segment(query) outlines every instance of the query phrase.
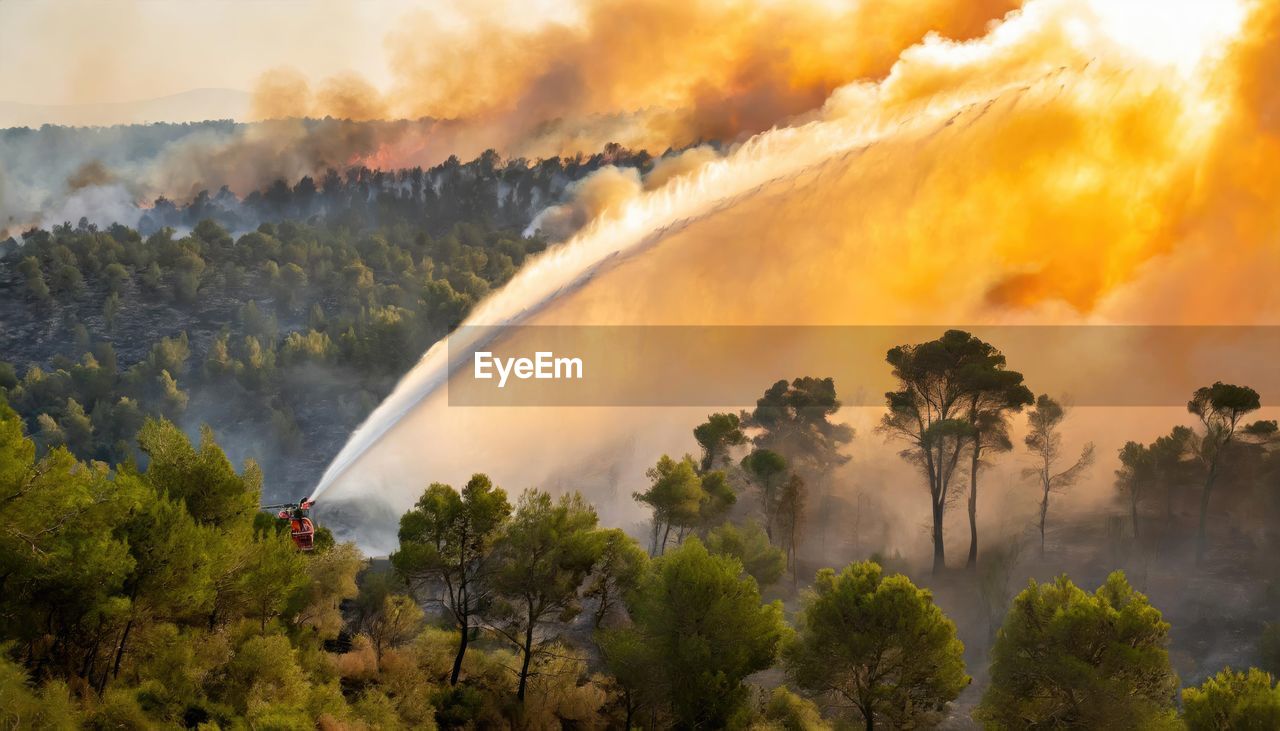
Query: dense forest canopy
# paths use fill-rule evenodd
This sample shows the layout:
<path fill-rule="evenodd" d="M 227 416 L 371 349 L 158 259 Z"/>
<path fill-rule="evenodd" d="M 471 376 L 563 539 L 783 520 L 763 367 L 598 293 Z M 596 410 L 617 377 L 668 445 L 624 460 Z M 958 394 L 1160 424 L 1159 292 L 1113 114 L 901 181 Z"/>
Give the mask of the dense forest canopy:
<path fill-rule="evenodd" d="M 633 497 L 653 512 L 649 550 L 621 530 L 601 525 L 595 507 L 577 491 L 556 496 L 534 487 L 513 495 L 478 472 L 462 487 L 432 483 L 399 522 L 399 548 L 388 559 L 371 562 L 322 526 L 310 551 L 297 550 L 286 522 L 259 511 L 263 474 L 251 460 L 237 470 L 206 428 L 195 442 L 163 417 L 143 420 L 132 445 L 139 457 L 114 465 L 78 460 L 65 444 L 36 445 L 22 418 L 0 400 L 0 619 L 0 723 L 6 728 L 733 728 L 956 727 L 968 714 L 955 703 L 983 675 L 973 718 L 989 728 L 1265 728 L 1280 715 L 1280 689 L 1264 670 L 1224 670 L 1177 694 L 1176 653 L 1184 652 L 1163 612 L 1116 570 L 1091 593 L 1065 576 L 1016 591 L 1017 542 L 988 546 L 969 570 L 930 577 L 943 602 L 906 576 L 901 558 L 882 556 L 807 573 L 823 557 L 798 555 L 813 545 L 805 459 L 823 450 L 823 428 L 793 432 L 787 423 L 822 424 L 839 402 L 831 379 L 805 377 L 768 387 L 754 412 L 713 414 L 690 432 L 705 449 L 704 459 L 661 457 L 647 474 L 649 489 Z M 1139 505 L 1117 561 L 1133 566 L 1142 541 L 1192 558 L 1195 549 L 1169 529 L 1195 533 L 1195 520 L 1172 519 L 1152 535 L 1165 505 L 1194 505 L 1215 460 L 1236 466 L 1218 491 L 1274 521 L 1280 505 L 1250 496 L 1252 484 L 1279 474 L 1274 422 L 1241 423 L 1254 399 L 1244 387 L 1216 384 L 1197 391 L 1188 407 L 1205 425 L 1184 435 L 1180 451 L 1156 444 L 1181 471 L 1150 482 L 1151 495 L 1131 498 L 1145 446 L 1124 445 L 1116 495 Z M 1040 397 L 1024 448 L 1037 455 L 1064 411 Z M 1280 625 L 1270 625 L 1254 641 L 1264 667 L 1280 670 Z M 1238 428 L 1239 449 L 1227 450 L 1224 428 Z M 1218 557 L 1233 539 L 1216 532 L 1211 542 Z M 955 331 L 919 348 L 955 342 Z M 887 420 L 901 402 L 891 392 Z M 946 445 L 961 430 L 947 426 Z"/>
<path fill-rule="evenodd" d="M 207 220 L 181 238 L 168 228 L 144 238 L 133 229 L 60 226 L 26 236 L 21 249 L 5 258 L 2 349 L 4 386 L 43 447 L 65 444 L 81 457 L 116 462 L 132 457 L 133 433 L 146 415 L 163 415 L 190 425 L 211 424 L 232 444 L 246 445 L 237 457 L 256 456 L 271 475 L 271 483 L 304 490 L 350 429 L 364 417 L 425 348 L 451 330 L 492 287 L 501 285 L 526 258 L 546 246 L 541 240 L 479 225 L 461 224 L 436 239 L 404 226 L 360 232 L 291 222 L 266 224 L 235 239 L 217 224 Z"/>
<path fill-rule="evenodd" d="M 117 223 L 140 228 L 146 236 L 162 227 L 188 228 L 209 217 L 236 233 L 288 217 L 304 220 L 316 215 L 343 216 L 349 225 L 364 226 L 407 219 L 440 233 L 459 220 L 522 228 L 542 209 L 560 200 L 568 186 L 606 165 L 645 170 L 656 156 L 610 144 L 577 155 L 502 159 L 491 149 L 469 161 L 442 154 L 432 167 L 387 168 L 376 163 L 379 149 L 402 138 L 428 134 L 436 123 L 431 119 L 357 122 L 328 118 L 246 123 L 225 120 L 102 127 L 41 126 L 0 129 L 0 238 L 36 226 L 52 226 L 84 217 L 102 226 Z"/>
<path fill-rule="evenodd" d="M 428 346 L 452 330 L 489 291 L 504 284 L 525 260 L 548 246 L 543 236 L 523 233 L 537 213 L 564 197 L 570 185 L 607 165 L 650 166 L 648 153 L 630 153 L 615 146 L 590 157 L 504 162 L 491 152 L 465 165 L 453 159 L 431 170 L 375 171 L 359 168 L 326 176 L 318 185 L 305 177 L 291 185 L 280 181 L 241 200 L 225 190 L 214 196 L 202 192 L 181 207 L 163 199 L 142 215 L 138 230 L 118 223 L 103 228 L 82 220 L 29 231 L 0 250 L 0 383 L 42 447 L 64 444 L 80 457 L 114 463 L 137 455 L 132 436 L 147 415 L 164 415 L 191 429 L 208 422 L 237 460 L 253 456 L 266 470 L 269 499 L 292 498 L 309 488 L 343 440 Z"/>

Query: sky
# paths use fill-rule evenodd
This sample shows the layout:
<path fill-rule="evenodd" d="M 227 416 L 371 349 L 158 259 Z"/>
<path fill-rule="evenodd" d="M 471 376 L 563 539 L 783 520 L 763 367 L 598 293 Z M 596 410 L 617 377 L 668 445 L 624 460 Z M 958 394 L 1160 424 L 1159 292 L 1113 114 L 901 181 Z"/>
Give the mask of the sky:
<path fill-rule="evenodd" d="M 414 26 L 446 30 L 457 24 L 462 4 L 443 0 L 412 2 L 405 0 L 0 0 L 0 101 L 39 105 L 96 104 L 147 100 L 197 89 L 212 88 L 251 91 L 261 74 L 270 69 L 294 68 L 313 78 L 354 72 L 379 87 L 391 81 L 384 41 L 409 15 L 428 19 Z M 518 3 L 494 2 L 488 13 L 514 25 L 545 22 L 546 18 L 570 16 L 557 2 L 539 1 Z"/>

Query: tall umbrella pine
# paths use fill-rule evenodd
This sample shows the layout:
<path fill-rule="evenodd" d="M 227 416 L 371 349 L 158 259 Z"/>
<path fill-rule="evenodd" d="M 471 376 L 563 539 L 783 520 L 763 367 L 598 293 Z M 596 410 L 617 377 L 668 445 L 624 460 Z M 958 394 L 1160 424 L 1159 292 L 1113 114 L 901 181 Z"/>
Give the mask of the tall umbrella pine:
<path fill-rule="evenodd" d="M 1005 370 L 1005 358 L 995 347 L 965 331 L 949 330 L 936 340 L 893 347 L 885 356 L 899 387 L 885 395 L 888 409 L 877 430 L 908 445 L 901 453 L 904 459 L 918 466 L 925 477 L 931 500 L 934 572 L 945 568 L 944 513 L 956 496 L 955 472 L 963 454 L 969 451 L 971 488 L 976 487 L 976 477 L 985 453 L 998 451 L 1007 439 L 1006 415 L 1030 402 L 1030 393 L 1022 383 L 1022 374 Z M 971 489 L 970 502 L 971 526 L 970 565 L 977 561 L 976 492 Z"/>
<path fill-rule="evenodd" d="M 973 569 L 977 567 L 979 548 L 977 517 L 978 490 L 980 470 L 992 454 L 1011 451 L 1013 447 L 1009 434 L 1009 416 L 1034 402 L 1033 393 L 1023 384 L 1023 376 L 1020 372 L 1007 370 L 1005 356 L 989 344 L 983 343 L 975 348 L 977 357 L 962 370 L 962 376 L 967 383 L 967 418 L 972 428 L 970 454 L 968 512 L 971 539 L 965 568 Z"/>

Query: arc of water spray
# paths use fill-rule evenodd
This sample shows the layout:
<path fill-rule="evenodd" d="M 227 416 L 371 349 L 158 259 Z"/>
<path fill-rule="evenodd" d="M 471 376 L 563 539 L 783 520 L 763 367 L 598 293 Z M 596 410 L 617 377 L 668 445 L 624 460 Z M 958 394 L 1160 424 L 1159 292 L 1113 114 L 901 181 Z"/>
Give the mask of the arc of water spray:
<path fill-rule="evenodd" d="M 517 325 L 537 314 L 563 294 L 574 291 L 601 272 L 658 243 L 668 235 L 775 182 L 800 175 L 820 163 L 852 150 L 867 147 L 886 135 L 903 133 L 904 128 L 943 125 L 957 114 L 1018 87 L 1011 85 L 992 94 L 958 96 L 942 101 L 933 100 L 910 113 L 817 121 L 794 127 L 774 129 L 751 139 L 725 158 L 709 163 L 694 173 L 627 203 L 618 213 L 592 223 L 587 229 L 524 266 L 507 285 L 481 304 L 462 324 L 470 328 L 434 344 L 369 417 L 358 427 L 324 473 L 310 497 L 316 499 L 356 464 L 362 455 L 400 422 L 415 406 L 446 383 L 452 368 L 464 363 L 479 348 L 492 340 L 503 327 Z"/>

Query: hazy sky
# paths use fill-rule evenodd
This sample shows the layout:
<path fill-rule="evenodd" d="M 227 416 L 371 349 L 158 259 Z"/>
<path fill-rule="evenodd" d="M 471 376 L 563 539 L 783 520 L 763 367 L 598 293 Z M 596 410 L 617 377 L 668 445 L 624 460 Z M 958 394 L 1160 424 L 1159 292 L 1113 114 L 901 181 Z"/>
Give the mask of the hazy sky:
<path fill-rule="evenodd" d="M 353 70 L 379 86 L 389 79 L 383 38 L 410 13 L 425 13 L 437 20 L 442 31 L 456 24 L 466 2 L 390 0 L 0 0 L 0 100 L 37 104 L 71 104 L 134 101 L 209 87 L 251 90 L 259 74 L 272 67 L 291 66 L 313 79 Z M 512 2 L 486 2 L 486 12 L 515 24 L 537 23 L 552 15 L 564 16 L 564 8 L 555 0 Z"/>

